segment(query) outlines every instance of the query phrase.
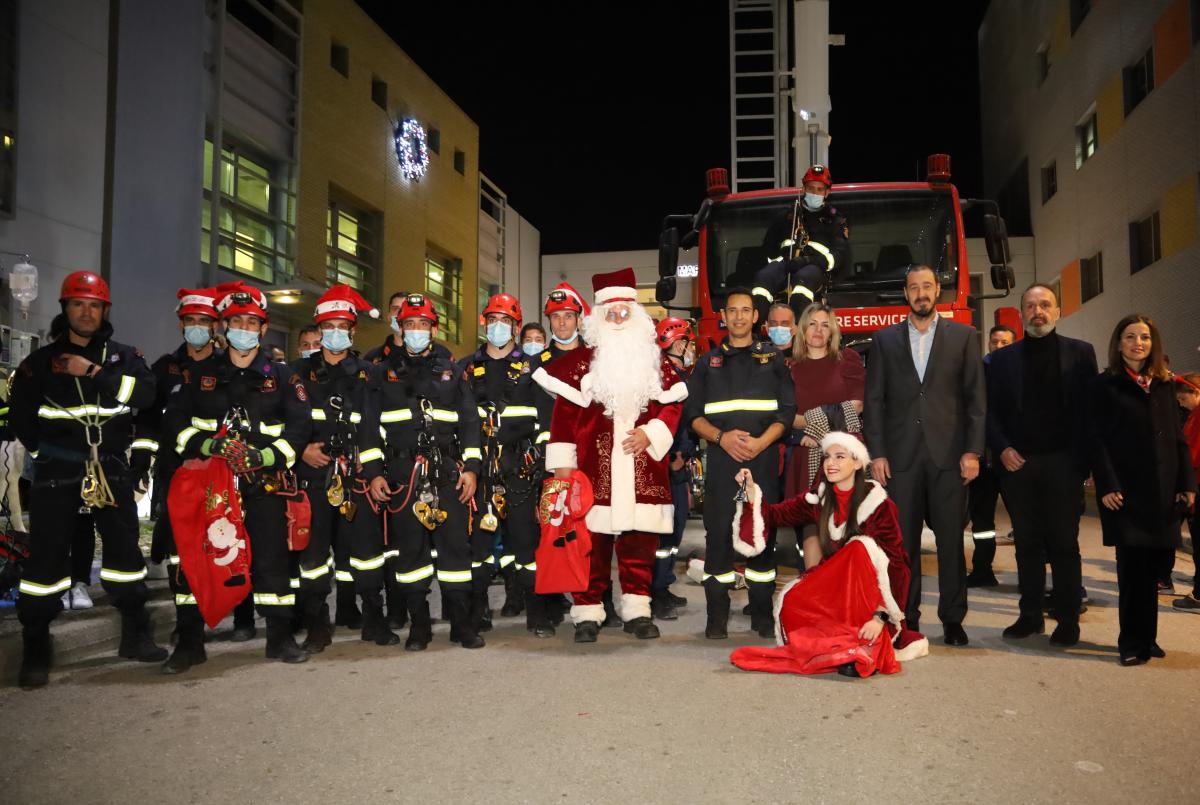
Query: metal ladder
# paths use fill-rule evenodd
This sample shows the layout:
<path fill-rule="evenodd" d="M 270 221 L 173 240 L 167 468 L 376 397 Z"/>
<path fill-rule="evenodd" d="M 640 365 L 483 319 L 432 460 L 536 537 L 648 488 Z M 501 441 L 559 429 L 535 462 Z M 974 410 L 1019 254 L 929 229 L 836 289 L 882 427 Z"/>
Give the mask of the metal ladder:
<path fill-rule="evenodd" d="M 789 82 L 787 0 L 729 0 L 732 191 L 739 192 L 789 186 L 790 140 L 790 123 L 785 93 Z"/>

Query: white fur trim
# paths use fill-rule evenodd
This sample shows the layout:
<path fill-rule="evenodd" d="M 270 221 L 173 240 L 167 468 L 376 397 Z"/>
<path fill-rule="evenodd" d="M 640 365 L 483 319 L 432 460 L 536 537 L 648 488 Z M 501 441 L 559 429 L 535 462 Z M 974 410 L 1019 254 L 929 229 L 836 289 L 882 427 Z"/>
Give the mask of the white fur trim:
<path fill-rule="evenodd" d="M 654 418 L 639 426 L 651 440 L 647 452 L 652 459 L 659 461 L 666 457 L 674 440 L 674 436 L 664 422 L 659 419 Z"/>
<path fill-rule="evenodd" d="M 775 637 L 778 646 L 783 646 L 787 644 L 786 636 L 782 630 L 780 616 L 782 605 L 785 598 L 791 588 L 801 581 L 803 574 L 784 586 L 776 595 L 774 601 L 773 610 L 775 625 Z"/>
<path fill-rule="evenodd" d="M 815 492 L 815 493 L 811 490 L 805 493 L 805 501 L 813 505 L 818 505 L 820 502 L 820 498 L 824 495 L 826 486 L 825 481 L 820 481 Z"/>
<path fill-rule="evenodd" d="M 911 643 L 907 646 L 901 649 L 896 649 L 894 653 L 898 662 L 905 662 L 929 655 L 929 643 L 928 638 L 924 637 Z M 897 639 L 901 633 L 897 630 Z"/>
<path fill-rule="evenodd" d="M 636 303 L 637 297 L 637 288 L 621 286 L 610 286 L 596 291 L 594 297 L 594 305 L 597 306 L 607 304 L 616 299 L 629 300 L 630 304 Z"/>
<path fill-rule="evenodd" d="M 888 570 L 889 561 L 887 556 L 872 537 L 864 536 L 854 536 L 846 545 L 858 542 L 862 544 L 866 550 L 876 572 L 877 583 L 883 600 L 884 606 L 892 622 L 896 625 L 898 634 L 905 614 L 898 606 L 891 592 Z"/>
<path fill-rule="evenodd" d="M 670 404 L 684 401 L 688 395 L 686 383 L 682 382 L 677 382 L 668 388 L 663 390 L 660 394 L 655 397 L 656 401 L 662 404 Z"/>
<path fill-rule="evenodd" d="M 599 624 L 603 623 L 606 618 L 605 610 L 603 604 L 589 605 L 575 605 L 570 608 L 570 615 L 573 624 L 577 625 L 583 622 L 593 622 Z"/>
<path fill-rule="evenodd" d="M 575 469 L 577 465 L 577 449 L 575 444 L 570 442 L 549 442 L 546 447 L 545 464 L 547 470 L 566 469 Z"/>
<path fill-rule="evenodd" d="M 858 438 L 842 431 L 834 431 L 827 434 L 821 439 L 820 446 L 823 453 L 834 445 L 842 446 L 848 449 L 853 457 L 865 468 L 870 465 L 871 459 L 869 452 L 865 444 Z"/>
<path fill-rule="evenodd" d="M 201 306 L 213 308 L 215 312 L 216 301 L 214 297 L 200 294 L 189 294 L 181 298 L 178 303 L 176 309 L 178 310 L 185 306 Z"/>
<path fill-rule="evenodd" d="M 735 504 L 735 511 L 733 519 L 732 539 L 734 550 L 743 556 L 748 557 L 756 556 L 762 553 L 766 545 L 766 530 L 763 515 L 760 494 L 749 494 L 752 510 L 752 545 L 747 545 L 744 540 L 740 539 L 741 523 L 745 504 L 739 501 Z"/>
<path fill-rule="evenodd" d="M 619 611 L 621 619 L 626 622 L 642 617 L 651 618 L 650 596 L 641 595 L 630 595 L 622 593 L 620 598 Z"/>
<path fill-rule="evenodd" d="M 591 532 L 596 533 L 616 534 L 632 530 L 663 534 L 672 532 L 674 527 L 674 508 L 672 504 L 635 503 L 631 524 L 623 528 L 616 528 L 613 506 L 594 505 L 585 516 L 585 522 Z M 629 522 L 630 518 L 622 517 L 621 522 Z"/>
<path fill-rule="evenodd" d="M 532 373 L 532 378 L 548 393 L 555 397 L 561 397 L 585 409 L 590 403 L 590 400 L 585 398 L 580 390 L 553 376 L 543 367 L 539 367 Z"/>
<path fill-rule="evenodd" d="M 887 498 L 886 491 L 876 482 L 868 479 L 867 484 L 871 487 L 858 508 L 856 515 L 857 524 L 862 525 Z M 829 528 L 830 538 L 834 541 L 841 541 L 845 534 L 845 523 L 839 526 L 834 524 L 832 514 L 829 521 Z M 818 490 L 823 494 L 825 486 L 823 482 Z M 819 502 L 806 498 L 809 502 L 814 504 Z"/>

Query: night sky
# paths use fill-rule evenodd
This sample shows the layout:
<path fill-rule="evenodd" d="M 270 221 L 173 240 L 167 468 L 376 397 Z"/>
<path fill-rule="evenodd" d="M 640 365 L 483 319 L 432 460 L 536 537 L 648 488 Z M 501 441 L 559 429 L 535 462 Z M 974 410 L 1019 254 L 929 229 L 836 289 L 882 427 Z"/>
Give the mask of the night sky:
<path fill-rule="evenodd" d="M 705 169 L 729 164 L 728 0 L 647 0 L 612 2 L 397 3 L 392 0 L 356 0 L 481 127 L 481 170 L 508 194 L 510 205 L 541 231 L 543 253 L 655 248 L 663 214 L 693 212 L 703 198 Z M 982 195 L 976 34 L 988 0 L 886 3 L 832 0 L 829 30 L 846 35 L 846 46 L 831 48 L 831 172 L 837 182 L 923 179 L 925 156 L 936 151 L 952 154 L 955 183 L 964 196 Z"/>

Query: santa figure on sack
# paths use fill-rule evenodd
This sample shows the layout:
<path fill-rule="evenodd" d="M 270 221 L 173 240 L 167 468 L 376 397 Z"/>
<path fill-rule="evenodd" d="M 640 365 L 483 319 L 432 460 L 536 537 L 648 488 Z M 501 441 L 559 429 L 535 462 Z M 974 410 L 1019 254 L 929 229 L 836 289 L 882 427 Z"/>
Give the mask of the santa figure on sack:
<path fill-rule="evenodd" d="M 636 299 L 636 278 L 631 268 L 592 277 L 595 304 L 581 325 L 585 346 L 568 353 L 534 374 L 535 380 L 556 397 L 545 467 L 559 478 L 567 478 L 576 467 L 591 480 L 595 500 L 584 520 L 593 537 L 588 590 L 573 595 L 572 617 L 576 642 L 595 642 L 604 617 L 603 594 L 610 583 L 612 555 L 615 543 L 621 592 L 620 612 L 625 631 L 645 640 L 660 636 L 651 618 L 650 587 L 659 535 L 673 531 L 673 514 L 667 460 L 687 390 L 655 343 L 654 321 Z"/>

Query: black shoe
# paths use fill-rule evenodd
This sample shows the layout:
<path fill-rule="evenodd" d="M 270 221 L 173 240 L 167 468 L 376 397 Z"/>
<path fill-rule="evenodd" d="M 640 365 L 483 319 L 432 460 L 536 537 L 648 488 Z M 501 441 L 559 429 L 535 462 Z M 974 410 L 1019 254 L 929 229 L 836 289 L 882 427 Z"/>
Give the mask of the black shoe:
<path fill-rule="evenodd" d="M 676 608 L 686 608 L 688 604 L 688 599 L 682 596 L 674 595 L 669 589 L 665 591 L 665 598 Z"/>
<path fill-rule="evenodd" d="M 476 630 L 470 616 L 470 597 L 468 592 L 454 591 L 446 595 L 451 625 L 450 641 L 458 644 L 467 649 L 476 649 L 484 647 L 486 643 Z"/>
<path fill-rule="evenodd" d="M 998 580 L 992 571 L 980 572 L 973 571 L 966 576 L 967 588 L 994 587 L 1000 585 Z"/>
<path fill-rule="evenodd" d="M 837 666 L 836 670 L 839 675 L 852 678 L 862 678 L 860 673 L 858 671 L 855 663 L 852 662 Z"/>
<path fill-rule="evenodd" d="M 1200 599 L 1193 594 L 1189 594 L 1172 602 L 1172 607 L 1178 610 L 1200 613 Z"/>
<path fill-rule="evenodd" d="M 1022 639 L 1037 634 L 1042 634 L 1045 630 L 1045 625 L 1044 620 L 1030 616 L 1021 615 L 1016 622 L 1003 630 L 1002 637 L 1012 639 Z"/>
<path fill-rule="evenodd" d="M 267 637 L 265 655 L 266 659 L 276 659 L 289 664 L 296 664 L 306 662 L 310 655 L 296 643 L 291 630 L 292 622 L 290 618 L 280 616 L 267 618 Z"/>
<path fill-rule="evenodd" d="M 639 640 L 654 639 L 660 637 L 660 632 L 658 628 L 649 617 L 639 617 L 626 622 L 623 627 L 625 632 L 632 634 Z"/>
<path fill-rule="evenodd" d="M 307 635 L 301 647 L 310 654 L 323 652 L 324 649 L 332 644 L 332 631 L 330 622 L 328 605 L 322 601 L 306 615 L 307 627 Z"/>
<path fill-rule="evenodd" d="M 741 609 L 741 615 L 748 616 L 752 615 L 752 611 L 753 609 L 752 605 L 748 603 Z"/>
<path fill-rule="evenodd" d="M 396 591 L 387 595 L 386 604 L 387 615 L 385 621 L 388 628 L 397 631 L 402 631 L 408 624 L 409 614 L 405 598 Z"/>
<path fill-rule="evenodd" d="M 1162 659 L 1166 657 L 1166 652 L 1155 642 L 1148 651 L 1149 657 L 1158 659 Z"/>
<path fill-rule="evenodd" d="M 766 613 L 758 618 L 756 624 L 752 624 L 752 628 L 761 638 L 774 639 L 775 635 L 775 621 L 772 613 Z"/>
<path fill-rule="evenodd" d="M 525 609 L 527 630 L 539 638 L 547 638 L 555 636 L 556 630 L 549 617 L 547 597 L 536 593 L 534 587 L 530 586 L 524 588 Z"/>
<path fill-rule="evenodd" d="M 514 617 L 520 615 L 524 610 L 524 598 L 523 589 L 518 579 L 515 569 L 511 567 L 503 572 L 505 598 L 500 613 L 502 617 Z"/>
<path fill-rule="evenodd" d="M 951 646 L 963 646 L 967 645 L 969 641 L 966 633 L 961 624 L 944 624 L 944 644 Z"/>
<path fill-rule="evenodd" d="M 335 606 L 335 626 L 340 626 L 355 631 L 362 628 L 363 618 L 358 606 L 355 586 L 354 582 L 339 581 L 336 585 L 337 591 Z"/>
<path fill-rule="evenodd" d="M 177 675 L 187 672 L 192 667 L 206 662 L 207 658 L 202 636 L 198 642 L 194 637 L 186 636 L 181 636 L 170 656 L 160 669 L 163 675 Z"/>
<path fill-rule="evenodd" d="M 1078 624 L 1059 623 L 1052 633 L 1049 641 L 1051 645 L 1062 647 L 1070 647 L 1075 645 L 1079 642 L 1080 636 L 1080 629 Z"/>
<path fill-rule="evenodd" d="M 380 646 L 389 646 L 399 644 L 399 636 L 389 628 L 388 623 L 382 612 L 382 603 L 378 593 L 364 597 L 362 603 L 362 611 L 361 640 L 374 643 Z M 396 603 L 399 604 L 401 599 L 397 599 Z"/>
<path fill-rule="evenodd" d="M 122 613 L 121 619 L 122 627 L 118 655 L 122 658 L 135 660 L 141 662 L 153 662 L 160 663 L 167 659 L 168 653 L 166 649 L 159 646 L 153 641 L 152 628 L 149 613 L 140 605 L 137 609 Z"/>
<path fill-rule="evenodd" d="M 432 623 L 427 599 L 423 595 L 411 596 L 407 599 L 407 605 L 410 617 L 410 630 L 404 646 L 406 651 L 422 651 L 426 649 L 432 638 Z"/>
<path fill-rule="evenodd" d="M 1128 654 L 1123 652 L 1120 654 L 1119 661 L 1120 665 L 1126 667 L 1130 667 L 1147 663 L 1149 659 L 1135 654 Z"/>
<path fill-rule="evenodd" d="M 229 637 L 229 641 L 236 643 L 247 642 L 255 638 L 257 634 L 256 626 L 252 623 L 239 625 L 236 621 Z"/>
<path fill-rule="evenodd" d="M 674 620 L 678 619 L 678 614 L 675 608 L 666 595 L 661 592 L 655 592 L 652 597 L 651 604 L 651 612 L 654 619 L 659 620 Z"/>
<path fill-rule="evenodd" d="M 52 651 L 48 623 L 45 627 L 32 631 L 27 628 L 23 630 L 23 655 L 18 677 L 18 686 L 28 691 L 48 685 L 48 675 L 51 663 Z"/>
<path fill-rule="evenodd" d="M 574 643 L 593 643 L 597 642 L 600 625 L 593 621 L 583 621 L 575 625 Z"/>

